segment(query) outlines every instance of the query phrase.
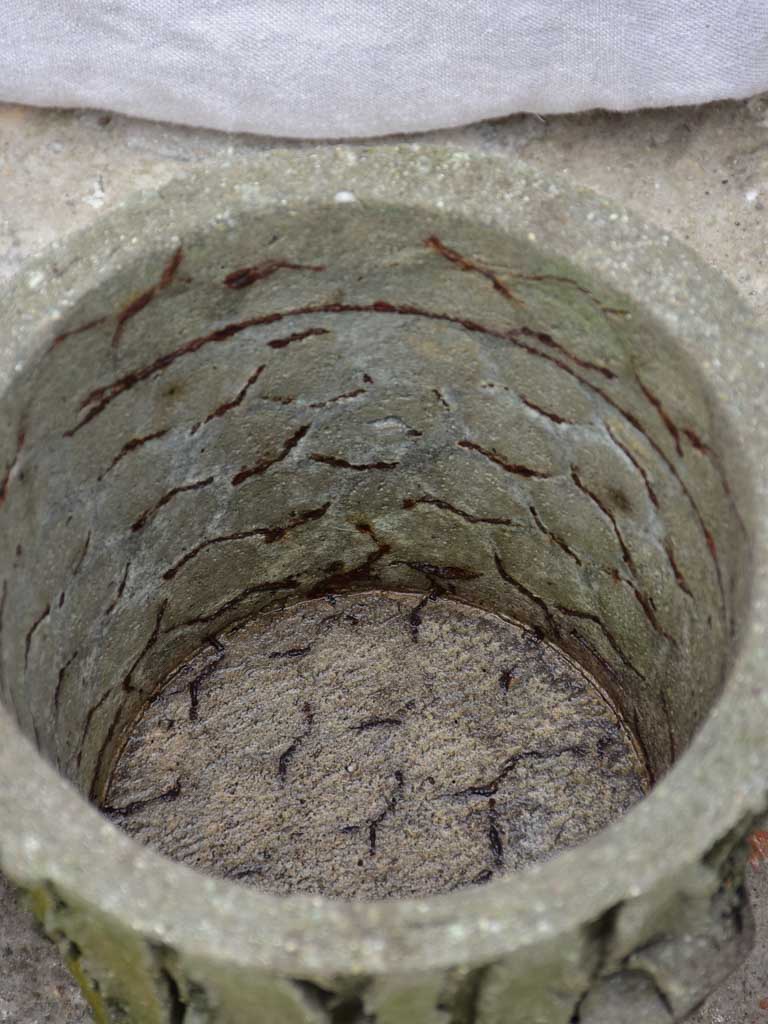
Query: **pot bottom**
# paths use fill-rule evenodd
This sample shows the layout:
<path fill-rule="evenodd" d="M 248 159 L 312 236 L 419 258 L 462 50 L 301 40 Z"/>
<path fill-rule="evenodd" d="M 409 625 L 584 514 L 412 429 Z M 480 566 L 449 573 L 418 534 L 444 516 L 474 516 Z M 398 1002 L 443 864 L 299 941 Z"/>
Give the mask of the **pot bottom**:
<path fill-rule="evenodd" d="M 638 801 L 647 787 L 646 772 L 629 732 L 595 682 L 563 652 L 526 628 L 494 614 L 436 595 L 371 592 L 318 597 L 258 616 L 218 636 L 164 680 L 133 729 L 111 775 L 103 811 L 137 840 L 204 872 L 237 880 L 278 895 L 296 892 L 365 899 L 418 896 L 451 891 L 509 873 L 587 839 Z"/>

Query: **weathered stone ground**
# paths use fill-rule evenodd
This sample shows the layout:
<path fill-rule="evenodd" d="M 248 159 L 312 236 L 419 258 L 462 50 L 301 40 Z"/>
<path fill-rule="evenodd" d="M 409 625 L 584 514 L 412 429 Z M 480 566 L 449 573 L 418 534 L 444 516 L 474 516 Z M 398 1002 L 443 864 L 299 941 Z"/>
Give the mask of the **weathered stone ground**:
<path fill-rule="evenodd" d="M 623 114 L 598 113 L 548 119 L 524 116 L 431 135 L 428 139 L 506 153 L 603 193 L 664 227 L 694 247 L 737 286 L 768 327 L 768 251 L 766 243 L 768 188 L 768 100 Z M 195 165 L 247 162 L 252 152 L 272 143 L 264 140 L 177 128 L 92 112 L 39 111 L 0 105 L 0 281 L 10 276 L 26 257 L 53 239 L 94 221 L 132 189 L 155 187 Z M 82 1024 L 89 1019 L 86 1007 L 46 943 L 39 938 L 29 918 L 15 907 L 9 891 L 0 884 L 0 1021 L 12 1024 Z M 757 1024 L 768 1016 L 759 1003 L 768 996 L 768 865 L 749 873 L 758 927 L 758 946 L 745 966 L 691 1018 L 695 1024 Z"/>

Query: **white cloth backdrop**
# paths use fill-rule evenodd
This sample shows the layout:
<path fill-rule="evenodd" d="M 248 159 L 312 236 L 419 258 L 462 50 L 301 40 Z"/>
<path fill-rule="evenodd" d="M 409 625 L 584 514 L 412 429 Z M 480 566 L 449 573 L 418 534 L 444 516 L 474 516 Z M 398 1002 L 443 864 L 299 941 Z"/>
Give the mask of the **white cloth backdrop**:
<path fill-rule="evenodd" d="M 55 106 L 88 106 L 181 123 L 291 137 L 351 137 L 452 126 L 518 111 L 552 113 L 603 107 L 618 110 L 747 96 L 768 89 L 768 0 L 0 0 L 0 100 Z"/>

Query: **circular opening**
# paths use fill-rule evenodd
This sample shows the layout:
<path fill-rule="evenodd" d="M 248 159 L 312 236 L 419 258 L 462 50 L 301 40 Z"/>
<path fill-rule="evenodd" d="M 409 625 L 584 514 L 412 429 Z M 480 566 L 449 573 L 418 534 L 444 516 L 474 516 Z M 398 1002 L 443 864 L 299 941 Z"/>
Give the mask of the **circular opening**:
<path fill-rule="evenodd" d="M 2 623 L 4 700 L 38 748 L 117 822 L 174 856 L 275 892 L 308 891 L 347 897 L 424 894 L 476 883 L 581 840 L 630 805 L 683 751 L 720 692 L 729 661 L 745 571 L 746 540 L 721 447 L 721 418 L 697 369 L 647 315 L 532 245 L 446 215 L 438 224 L 421 210 L 342 206 L 257 215 L 146 254 L 80 300 L 36 364 L 20 372 L 1 409 L 3 538 Z"/>

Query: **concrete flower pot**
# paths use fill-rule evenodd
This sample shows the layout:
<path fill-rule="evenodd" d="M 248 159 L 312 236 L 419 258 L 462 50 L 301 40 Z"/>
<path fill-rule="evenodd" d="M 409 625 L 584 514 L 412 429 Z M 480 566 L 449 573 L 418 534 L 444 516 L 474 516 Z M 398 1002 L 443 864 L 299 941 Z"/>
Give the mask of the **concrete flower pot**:
<path fill-rule="evenodd" d="M 746 833 L 767 802 L 768 694 L 763 685 L 768 551 L 760 506 L 768 481 L 762 341 L 731 288 L 682 246 L 594 198 L 497 159 L 417 146 L 271 151 L 242 170 L 202 175 L 129 200 L 119 212 L 29 264 L 3 294 L 0 420 L 0 866 L 22 890 L 84 987 L 98 1020 L 144 1024 L 353 1024 L 610 1024 L 679 1021 L 736 965 L 751 940 L 743 882 Z M 98 814 L 112 762 L 157 680 L 231 624 L 329 588 L 427 592 L 449 577 L 454 598 L 514 618 L 556 643 L 595 677 L 628 725 L 656 786 L 642 802 L 587 843 L 503 880 L 432 898 L 352 903 L 305 896 L 273 897 L 197 874 L 132 842 Z M 260 533 L 258 544 L 209 543 L 213 537 Z M 260 374 L 286 402 L 265 403 L 256 386 Z"/>

